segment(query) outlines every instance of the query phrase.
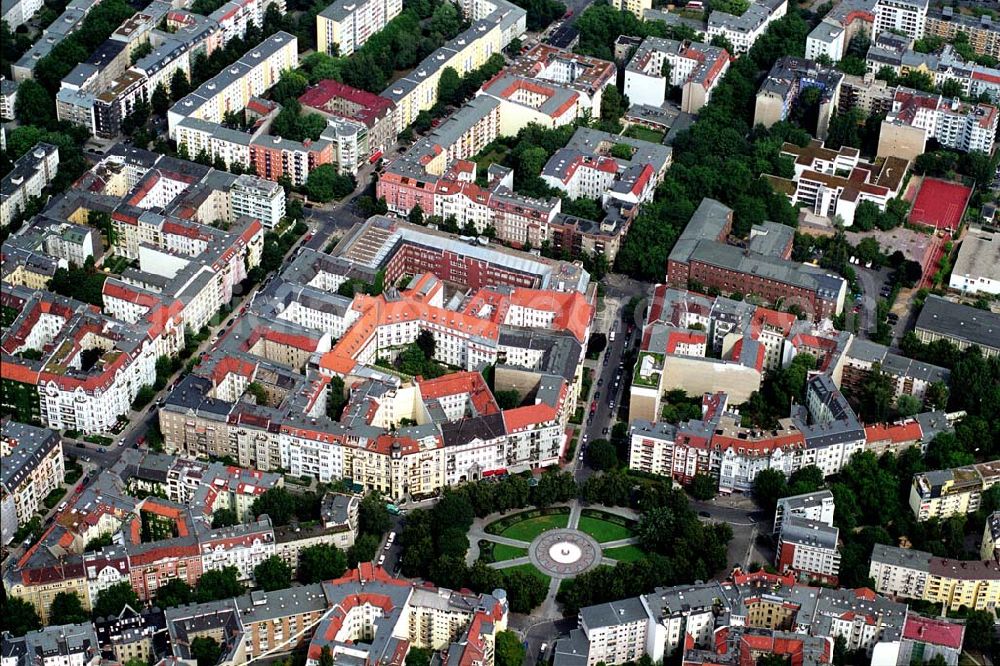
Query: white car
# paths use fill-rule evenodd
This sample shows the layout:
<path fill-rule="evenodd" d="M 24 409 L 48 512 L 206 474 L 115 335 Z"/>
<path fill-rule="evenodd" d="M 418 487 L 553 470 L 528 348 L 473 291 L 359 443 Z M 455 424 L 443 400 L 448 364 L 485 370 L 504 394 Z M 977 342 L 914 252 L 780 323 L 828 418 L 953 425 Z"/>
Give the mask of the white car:
<path fill-rule="evenodd" d="M 377 563 L 379 566 L 383 565 L 385 560 L 385 556 L 384 554 L 380 556 Z"/>

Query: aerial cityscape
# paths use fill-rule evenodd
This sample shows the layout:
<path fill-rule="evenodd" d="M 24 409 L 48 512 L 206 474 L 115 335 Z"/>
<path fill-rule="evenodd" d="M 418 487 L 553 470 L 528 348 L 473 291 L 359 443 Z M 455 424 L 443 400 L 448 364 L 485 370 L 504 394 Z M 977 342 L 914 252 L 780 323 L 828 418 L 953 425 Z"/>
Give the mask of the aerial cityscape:
<path fill-rule="evenodd" d="M 2 0 L 0 53 L 0 666 L 992 666 L 1000 660 L 1000 3 L 992 0 L 41 0 Z"/>

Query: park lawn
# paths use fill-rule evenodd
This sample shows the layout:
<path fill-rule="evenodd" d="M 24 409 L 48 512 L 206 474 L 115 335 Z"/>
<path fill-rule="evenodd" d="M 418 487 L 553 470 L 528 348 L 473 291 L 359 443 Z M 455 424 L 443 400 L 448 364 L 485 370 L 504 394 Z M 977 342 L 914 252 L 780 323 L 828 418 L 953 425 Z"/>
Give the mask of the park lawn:
<path fill-rule="evenodd" d="M 532 574 L 547 584 L 551 581 L 550 577 L 541 572 L 531 564 L 523 564 L 502 569 L 503 572 L 522 571 Z"/>
<path fill-rule="evenodd" d="M 633 562 L 646 558 L 646 553 L 640 548 L 633 545 L 629 545 L 605 550 L 604 555 L 619 562 Z"/>
<path fill-rule="evenodd" d="M 526 542 L 530 542 L 545 531 L 558 528 L 565 528 L 568 523 L 568 514 L 550 514 L 527 519 L 514 524 L 502 532 L 501 536 Z"/>
<path fill-rule="evenodd" d="M 527 548 L 511 546 L 504 544 L 495 543 L 493 546 L 493 553 L 494 561 L 499 562 L 527 556 Z"/>
<path fill-rule="evenodd" d="M 631 537 L 633 534 L 631 530 L 626 527 L 604 520 L 588 516 L 581 516 L 579 522 L 578 529 L 583 532 L 595 538 L 597 541 L 602 543 Z"/>

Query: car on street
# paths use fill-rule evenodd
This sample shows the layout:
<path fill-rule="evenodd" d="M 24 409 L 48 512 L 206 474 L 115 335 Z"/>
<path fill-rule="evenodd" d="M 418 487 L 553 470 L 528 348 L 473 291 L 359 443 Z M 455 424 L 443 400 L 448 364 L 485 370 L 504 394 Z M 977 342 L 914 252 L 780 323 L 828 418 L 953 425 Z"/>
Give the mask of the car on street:
<path fill-rule="evenodd" d="M 608 435 L 609 433 L 609 429 L 610 428 L 607 427 L 603 428 L 602 433 L 604 435 Z"/>
<path fill-rule="evenodd" d="M 602 377 L 601 377 L 598 379 L 597 386 L 600 387 L 602 386 L 604 382 L 604 378 Z"/>
<path fill-rule="evenodd" d="M 384 564 L 385 558 L 385 554 L 381 554 L 378 560 L 378 565 L 380 566 Z"/>
<path fill-rule="evenodd" d="M 711 514 L 707 511 L 700 511 L 699 510 L 698 515 L 702 517 L 711 517 Z"/>

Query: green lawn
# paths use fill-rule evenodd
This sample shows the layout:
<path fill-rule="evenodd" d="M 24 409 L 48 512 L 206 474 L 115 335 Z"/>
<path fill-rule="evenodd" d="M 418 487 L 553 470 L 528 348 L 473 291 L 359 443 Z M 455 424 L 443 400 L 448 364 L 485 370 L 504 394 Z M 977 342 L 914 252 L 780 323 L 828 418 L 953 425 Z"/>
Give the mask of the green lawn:
<path fill-rule="evenodd" d="M 646 553 L 639 547 L 632 545 L 628 545 L 610 549 L 604 551 L 604 555 L 619 562 L 632 562 L 646 558 Z"/>
<path fill-rule="evenodd" d="M 527 556 L 527 549 L 525 548 L 511 546 L 504 544 L 495 543 L 493 546 L 493 551 L 494 561 L 499 562 Z"/>
<path fill-rule="evenodd" d="M 501 536 L 527 542 L 531 542 L 538 536 L 544 532 L 553 529 L 566 527 L 568 523 L 568 514 L 551 514 L 523 520 L 509 527 L 501 533 Z"/>
<path fill-rule="evenodd" d="M 504 572 L 517 571 L 524 571 L 536 576 L 538 578 L 548 584 L 550 580 L 550 577 L 544 574 L 531 564 L 523 564 L 503 569 Z"/>
<path fill-rule="evenodd" d="M 626 527 L 597 518 L 586 516 L 580 516 L 578 529 L 590 535 L 602 543 L 627 538 L 633 536 L 633 532 Z"/>
<path fill-rule="evenodd" d="M 636 125 L 632 125 L 626 130 L 625 135 L 629 137 L 658 144 L 662 142 L 665 134 L 647 128 Z"/>

